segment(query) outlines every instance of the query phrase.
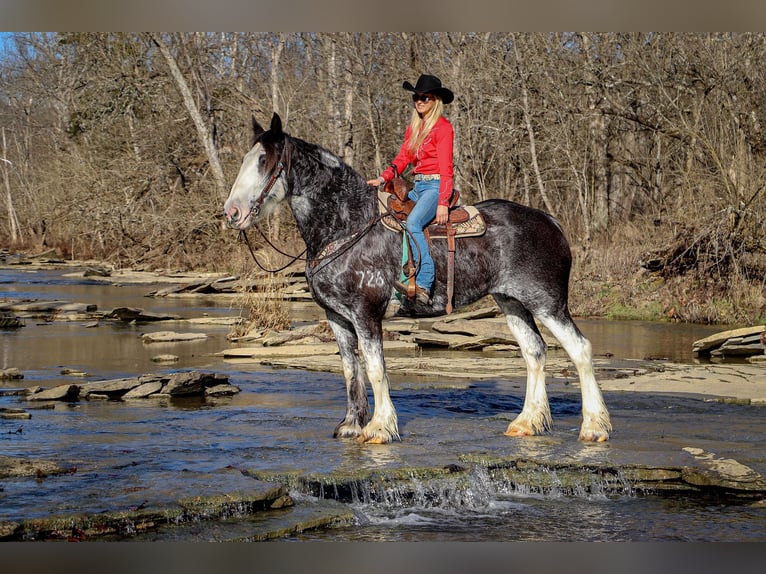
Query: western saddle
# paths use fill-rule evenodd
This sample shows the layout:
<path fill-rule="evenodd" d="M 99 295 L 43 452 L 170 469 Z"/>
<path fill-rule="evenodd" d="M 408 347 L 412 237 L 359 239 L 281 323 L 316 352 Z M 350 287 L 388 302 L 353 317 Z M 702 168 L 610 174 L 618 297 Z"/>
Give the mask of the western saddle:
<path fill-rule="evenodd" d="M 423 230 L 430 247 L 431 239 L 442 238 L 447 240 L 448 257 L 447 276 L 447 299 L 446 310 L 447 314 L 452 312 L 452 302 L 454 291 L 454 259 L 456 248 L 456 238 L 481 235 L 485 229 L 484 221 L 474 206 L 458 206 L 460 195 L 457 190 L 453 190 L 449 206 L 449 221 L 443 225 L 431 223 Z M 384 185 L 381 201 L 381 209 L 387 212 L 388 216 L 383 219 L 384 224 L 391 230 L 400 232 L 405 230 L 404 223 L 415 205 L 414 201 L 408 198 L 409 189 L 405 180 L 400 177 L 396 177 Z M 416 269 L 412 255 L 413 249 L 408 237 L 407 261 L 403 263 L 403 274 L 407 279 L 408 297 L 414 297 L 416 285 L 415 280 Z"/>

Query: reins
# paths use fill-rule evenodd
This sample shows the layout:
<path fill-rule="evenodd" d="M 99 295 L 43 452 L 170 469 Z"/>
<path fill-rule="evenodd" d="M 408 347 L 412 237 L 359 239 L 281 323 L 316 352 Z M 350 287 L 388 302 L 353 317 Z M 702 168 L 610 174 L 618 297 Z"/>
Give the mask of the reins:
<path fill-rule="evenodd" d="M 244 241 L 253 260 L 262 271 L 269 273 L 278 273 L 286 269 L 298 261 L 306 261 L 314 274 L 321 270 L 347 251 L 371 231 L 373 227 L 387 215 L 393 216 L 393 212 L 378 196 L 377 200 L 385 209 L 385 213 L 380 213 L 372 218 L 362 230 L 355 232 L 350 235 L 334 241 L 324 247 L 318 257 L 311 259 L 304 257 L 307 248 L 297 255 L 287 254 L 273 244 L 256 223 L 252 225 L 271 248 L 280 254 L 291 259 L 288 263 L 276 269 L 270 269 L 261 264 L 256 255 L 245 229 L 240 230 L 239 238 Z M 263 201 L 285 170 L 289 171 L 290 156 L 286 155 L 287 143 L 285 142 L 279 162 L 263 189 L 258 199 L 251 209 L 249 215 L 253 221 L 260 211 Z M 289 166 L 285 168 L 285 157 Z M 406 227 L 402 224 L 402 229 L 407 232 Z"/>
<path fill-rule="evenodd" d="M 284 256 L 290 257 L 291 259 L 288 263 L 281 267 L 276 269 L 269 269 L 263 266 L 259 261 L 253 249 L 245 230 L 240 230 L 239 238 L 243 240 L 246 245 L 251 256 L 254 261 L 261 270 L 268 273 L 278 273 L 289 267 L 297 261 L 302 260 L 308 260 L 302 256 L 306 253 L 306 248 L 299 254 L 294 256 L 283 252 L 274 245 L 257 225 L 252 225 L 259 233 L 270 247 L 279 253 Z"/>

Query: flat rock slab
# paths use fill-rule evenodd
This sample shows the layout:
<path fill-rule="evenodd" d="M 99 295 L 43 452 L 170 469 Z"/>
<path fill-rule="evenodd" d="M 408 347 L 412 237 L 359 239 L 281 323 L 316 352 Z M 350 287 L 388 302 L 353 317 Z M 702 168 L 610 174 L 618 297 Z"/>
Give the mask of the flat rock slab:
<path fill-rule="evenodd" d="M 7 368 L 0 370 L 0 380 L 6 380 L 23 379 L 24 377 L 23 373 L 17 368 Z"/>
<path fill-rule="evenodd" d="M 453 463 L 436 467 L 410 467 L 365 469 L 305 474 L 299 471 L 277 472 L 252 470 L 246 471 L 255 478 L 285 484 L 291 491 L 348 503 L 353 502 L 373 503 L 387 500 L 391 491 L 396 491 L 401 499 L 429 500 L 442 498 L 445 490 L 467 493 L 473 486 L 473 478 L 478 474 L 505 490 L 549 495 L 555 493 L 565 496 L 582 495 L 582 491 L 618 495 L 636 491 L 651 494 L 664 492 L 697 494 L 714 492 L 758 500 L 766 491 L 766 479 L 754 470 L 736 461 L 721 458 L 700 448 L 688 447 L 682 450 L 689 452 L 688 465 L 674 466 L 658 466 L 635 464 L 622 465 L 603 463 L 538 459 L 521 456 L 500 456 L 481 453 L 465 453 L 456 456 Z"/>
<path fill-rule="evenodd" d="M 169 477 L 164 483 L 156 484 L 124 493 L 119 500 L 111 499 L 112 508 L 105 511 L 51 516 L 43 518 L 0 522 L 0 540 L 88 540 L 129 538 L 138 534 L 200 521 L 237 518 L 291 507 L 294 503 L 284 486 L 257 480 L 244 476 L 237 469 L 223 469 L 217 472 L 196 474 L 182 473 L 175 477 Z M 179 486 L 187 495 L 179 496 Z"/>
<path fill-rule="evenodd" d="M 161 331 L 159 332 L 142 334 L 142 339 L 144 343 L 156 343 L 179 342 L 202 340 L 206 339 L 208 336 L 203 333 L 179 333 L 171 331 Z"/>
<path fill-rule="evenodd" d="M 304 344 L 273 346 L 259 346 L 232 348 L 224 350 L 221 354 L 224 358 L 241 359 L 253 359 L 258 360 L 287 357 L 308 357 L 312 358 L 317 356 L 338 355 L 338 344 L 334 343 Z M 403 351 L 416 350 L 419 346 L 414 343 L 403 341 L 384 341 L 384 351 Z"/>
<path fill-rule="evenodd" d="M 114 400 L 156 397 L 193 396 L 221 396 L 239 393 L 239 388 L 229 384 L 228 375 L 195 371 L 150 375 L 101 381 L 88 382 L 77 385 L 61 385 L 48 389 L 29 389 L 26 398 L 30 401 L 75 401 L 79 399 L 109 399 Z"/>
<path fill-rule="evenodd" d="M 79 397 L 80 391 L 80 385 L 75 385 L 65 384 L 31 394 L 26 399 L 32 401 L 57 400 L 75 400 Z"/>
<path fill-rule="evenodd" d="M 17 457 L 8 456 L 0 454 L 0 479 L 6 478 L 37 477 L 61 474 L 70 471 L 67 469 L 63 469 L 56 463 L 52 461 Z"/>
<path fill-rule="evenodd" d="M 737 339 L 763 333 L 766 329 L 766 324 L 760 326 L 756 326 L 737 329 L 720 332 L 694 342 L 692 349 L 695 354 L 706 354 L 715 349 L 723 345 L 731 339 Z"/>
<path fill-rule="evenodd" d="M 204 523 L 196 522 L 187 522 L 177 525 L 139 534 L 130 539 L 139 542 L 155 542 L 183 540 L 193 542 L 252 542 L 273 540 L 295 535 L 312 530 L 352 526 L 356 520 L 356 514 L 348 505 L 329 500 L 317 500 L 306 504 L 297 503 L 291 506 L 280 509 L 254 513 L 246 516 L 216 521 L 215 533 L 211 534 L 212 529 Z"/>
<path fill-rule="evenodd" d="M 27 411 L 23 409 L 18 408 L 6 407 L 0 407 L 0 419 L 13 420 L 26 420 L 31 419 L 32 415 Z"/>
<path fill-rule="evenodd" d="M 685 393 L 721 397 L 729 397 L 746 400 L 753 404 L 766 404 L 766 370 L 763 366 L 747 364 L 720 364 L 698 365 L 663 363 L 661 371 L 655 371 L 637 376 L 630 376 L 613 380 L 599 380 L 602 390 L 609 391 Z"/>
<path fill-rule="evenodd" d="M 159 381 L 152 381 L 135 386 L 129 390 L 122 396 L 123 400 L 137 399 L 149 397 L 152 394 L 160 392 L 163 386 L 163 382 Z"/>
<path fill-rule="evenodd" d="M 117 320 L 125 322 L 151 322 L 173 320 L 178 320 L 181 316 L 170 314 L 165 314 L 149 313 L 140 308 L 130 307 L 120 307 L 114 309 L 103 317 L 106 319 Z"/>

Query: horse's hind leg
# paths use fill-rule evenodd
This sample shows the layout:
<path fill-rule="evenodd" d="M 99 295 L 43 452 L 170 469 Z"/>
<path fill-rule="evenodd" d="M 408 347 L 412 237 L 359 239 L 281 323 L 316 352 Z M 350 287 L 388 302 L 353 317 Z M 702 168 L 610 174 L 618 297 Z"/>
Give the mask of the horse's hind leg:
<path fill-rule="evenodd" d="M 338 438 L 359 437 L 362 433 L 362 427 L 367 424 L 369 417 L 369 406 L 365 386 L 366 382 L 364 370 L 361 366 L 356 352 L 357 346 L 357 336 L 350 323 L 332 313 L 327 313 L 328 321 L 338 343 L 347 392 L 347 405 L 345 417 L 335 428 L 334 437 Z"/>
<path fill-rule="evenodd" d="M 527 367 L 527 384 L 524 403 L 522 411 L 509 425 L 504 434 L 511 436 L 528 436 L 540 434 L 551 428 L 551 414 L 545 387 L 545 379 L 546 345 L 535 323 L 532 315 L 518 300 L 498 294 L 492 294 L 505 315 L 507 323 L 512 334 L 518 343 Z"/>
<path fill-rule="evenodd" d="M 601 391 L 595 378 L 592 360 L 592 348 L 590 342 L 579 330 L 567 310 L 563 308 L 558 317 L 546 316 L 540 316 L 540 321 L 546 326 L 562 345 L 576 366 L 580 380 L 582 400 L 582 407 L 583 421 L 578 439 L 585 441 L 598 442 L 607 441 L 612 428 L 608 411 L 603 399 Z"/>

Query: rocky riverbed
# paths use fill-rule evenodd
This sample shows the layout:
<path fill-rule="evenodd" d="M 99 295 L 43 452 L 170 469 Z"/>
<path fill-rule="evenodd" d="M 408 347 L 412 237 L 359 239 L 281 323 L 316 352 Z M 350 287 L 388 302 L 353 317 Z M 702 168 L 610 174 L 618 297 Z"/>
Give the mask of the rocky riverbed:
<path fill-rule="evenodd" d="M 642 416 L 618 412 L 616 437 L 605 447 L 580 446 L 565 427 L 545 436 L 513 441 L 501 434 L 509 419 L 478 414 L 458 419 L 438 415 L 406 418 L 404 441 L 390 448 L 363 447 L 329 439 L 325 429 L 311 429 L 309 444 L 331 461 L 336 451 L 349 451 L 370 461 L 353 470 L 340 463 L 321 469 L 263 469 L 256 461 L 198 473 L 180 472 L 164 484 L 124 487 L 120 495 L 98 512 L 78 511 L 0 521 L 0 540 L 74 539 L 196 539 L 193 525 L 212 521 L 228 525 L 216 540 L 259 540 L 288 536 L 316 528 L 348 527 L 358 519 L 349 505 L 355 502 L 421 504 L 444 497 L 463 502 L 481 491 L 538 493 L 544 496 L 692 496 L 760 507 L 766 494 L 763 476 L 751 466 L 719 453 L 714 441 L 695 439 L 695 434 L 668 442 L 664 435 L 643 437 Z M 432 388 L 439 396 L 473 392 L 499 380 L 510 394 L 522 395 L 525 367 L 495 308 L 486 307 L 429 320 L 390 318 L 385 323 L 387 365 L 396 393 L 417 394 Z M 79 405 L 130 405 L 136 399 L 152 409 L 163 409 L 177 401 L 192 400 L 213 412 L 241 400 L 246 413 L 253 393 L 223 373 L 185 370 L 101 381 L 83 379 L 52 387 L 16 385 L 25 376 L 23 363 L 0 370 L 6 397 L 0 416 L 9 425 L 54 413 L 76 413 Z M 733 408 L 760 409 L 766 402 L 766 368 L 763 363 L 727 362 L 675 363 L 660 359 L 621 360 L 599 355 L 594 362 L 608 405 L 629 394 L 688 396 Z M 218 358 L 240 369 L 285 369 L 289 372 L 341 373 L 337 349 L 322 320 L 283 332 L 253 332 L 219 351 Z M 44 301 L 5 302 L 6 310 L 36 321 L 82 321 L 85 329 L 107 321 L 161 326 L 147 334 L 144 345 L 193 344 L 177 327 L 184 324 L 175 316 L 145 312 L 136 306 L 100 311 L 87 304 L 75 308 Z M 0 500 L 23 481 L 34 481 L 44 489 L 58 481 L 76 481 L 85 471 L 60 452 L 51 457 L 0 456 Z M 552 350 L 547 366 L 549 394 L 579 401 L 578 380 L 570 361 L 544 332 Z M 183 277 L 167 281 L 179 287 L 159 291 L 159 296 L 192 297 L 231 285 L 231 277 Z M 174 496 L 173 480 L 182 485 L 189 496 Z M 130 272 L 103 278 L 99 280 L 129 281 Z M 151 283 L 165 279 L 143 274 L 135 279 Z M 576 412 L 564 411 L 555 417 L 576 420 Z M 156 362 L 173 364 L 172 354 L 165 353 Z M 165 321 L 174 322 L 174 331 L 161 328 Z M 280 427 L 284 436 L 295 432 L 289 427 Z M 641 444 L 652 445 L 650 457 Z"/>

